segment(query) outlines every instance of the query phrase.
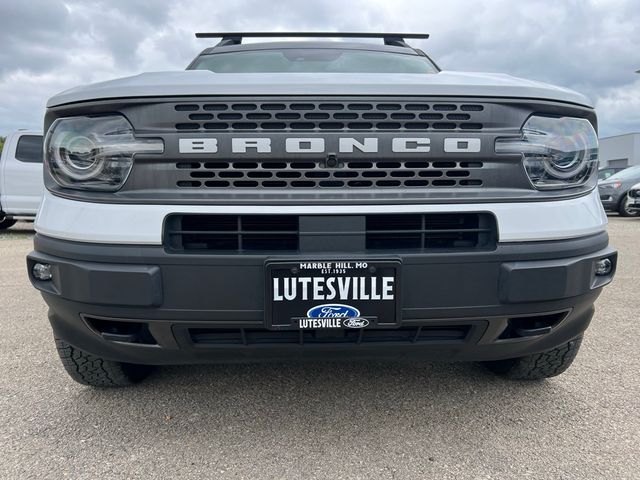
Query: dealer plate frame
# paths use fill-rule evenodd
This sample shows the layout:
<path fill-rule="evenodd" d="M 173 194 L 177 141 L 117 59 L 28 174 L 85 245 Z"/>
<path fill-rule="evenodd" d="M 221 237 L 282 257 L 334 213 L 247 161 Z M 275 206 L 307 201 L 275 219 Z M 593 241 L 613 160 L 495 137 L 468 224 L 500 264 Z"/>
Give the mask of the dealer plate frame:
<path fill-rule="evenodd" d="M 303 263 L 338 262 L 365 262 L 370 265 L 386 264 L 386 266 L 392 266 L 395 270 L 395 290 L 396 294 L 395 303 L 395 322 L 380 322 L 376 316 L 374 328 L 397 328 L 401 326 L 402 322 L 402 273 L 403 263 L 400 258 L 396 257 L 367 258 L 349 257 L 314 257 L 312 258 L 306 257 L 304 258 L 271 258 L 266 260 L 264 264 L 264 322 L 265 328 L 272 330 L 300 330 L 296 325 L 273 324 L 273 294 L 272 271 L 275 269 L 281 269 L 286 266 Z M 327 303 L 343 303 L 341 300 L 337 299 L 332 301 L 328 299 Z M 363 318 L 371 318 L 371 315 L 363 315 Z"/>

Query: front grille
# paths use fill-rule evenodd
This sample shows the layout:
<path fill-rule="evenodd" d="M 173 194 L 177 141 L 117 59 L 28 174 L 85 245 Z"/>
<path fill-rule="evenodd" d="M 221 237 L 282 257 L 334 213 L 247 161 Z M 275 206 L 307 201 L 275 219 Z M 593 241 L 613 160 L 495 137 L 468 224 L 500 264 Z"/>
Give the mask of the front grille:
<path fill-rule="evenodd" d="M 277 102 L 267 100 L 256 102 L 215 102 L 181 103 L 173 105 L 178 118 L 175 124 L 175 131 L 350 131 L 445 130 L 481 131 L 483 127 L 480 117 L 485 109 L 484 105 L 478 103 L 403 101 L 396 102 L 384 101 L 377 102 L 355 101 L 287 101 Z"/>
<path fill-rule="evenodd" d="M 278 188 L 302 189 L 315 188 L 377 188 L 458 187 L 478 187 L 484 183 L 478 174 L 484 163 L 478 161 L 442 161 L 406 160 L 346 161 L 340 164 L 340 168 L 333 169 L 325 168 L 319 162 L 297 160 L 255 161 L 235 161 L 179 162 L 175 164 L 177 177 L 176 186 L 180 188 Z"/>
<path fill-rule="evenodd" d="M 295 253 L 304 251 L 302 239 L 315 239 L 316 250 L 325 247 L 329 250 L 331 241 L 343 236 L 349 239 L 349 251 L 466 251 L 496 249 L 497 231 L 495 217 L 486 213 L 434 213 L 430 214 L 396 214 L 349 216 L 350 222 L 335 222 L 335 228 L 327 228 L 327 217 L 288 215 L 237 215 L 173 214 L 166 218 L 164 240 L 165 249 L 170 253 L 232 253 L 274 251 Z"/>
<path fill-rule="evenodd" d="M 580 117 L 596 122 L 592 109 L 544 100 L 470 96 L 420 95 L 413 87 L 403 94 L 368 94 L 316 95 L 312 92 L 269 95 L 240 95 L 220 94 L 112 99 L 61 108 L 51 112 L 53 118 L 82 114 L 87 109 L 96 114 L 121 114 L 130 122 L 138 138 L 161 138 L 165 146 L 163 154 L 137 154 L 127 180 L 116 196 L 119 202 L 134 203 L 201 205 L 387 205 L 470 204 L 560 198 L 574 195 L 579 191 L 536 191 L 527 177 L 520 155 L 498 155 L 495 151 L 496 138 L 517 137 L 530 114 Z M 67 196 L 82 200 L 88 194 L 59 188 Z M 93 192 L 94 201 L 111 201 L 106 193 Z"/>
<path fill-rule="evenodd" d="M 210 96 L 161 99 L 125 109 L 122 113 L 129 118 L 138 136 L 162 137 L 166 145 L 163 155 L 138 155 L 131 173 L 119 196 L 160 201 L 252 204 L 260 200 L 272 204 L 299 204 L 312 201 L 316 204 L 359 203 L 425 203 L 504 198 L 530 192 L 532 188 L 523 170 L 521 156 L 496 155 L 494 146 L 496 138 L 518 134 L 534 106 L 510 100 L 498 101 L 492 98 L 413 96 Z M 535 105 L 535 111 L 545 111 L 543 106 Z"/>
<path fill-rule="evenodd" d="M 204 346 L 241 345 L 257 345 L 294 344 L 301 345 L 324 344 L 361 344 L 384 343 L 399 343 L 410 344 L 447 341 L 456 342 L 463 342 L 467 337 L 471 329 L 471 325 L 453 325 L 451 326 L 429 326 L 403 327 L 395 329 L 348 329 L 336 331 L 275 331 L 263 329 L 241 329 L 192 328 L 188 329 L 189 338 L 193 344 Z"/>

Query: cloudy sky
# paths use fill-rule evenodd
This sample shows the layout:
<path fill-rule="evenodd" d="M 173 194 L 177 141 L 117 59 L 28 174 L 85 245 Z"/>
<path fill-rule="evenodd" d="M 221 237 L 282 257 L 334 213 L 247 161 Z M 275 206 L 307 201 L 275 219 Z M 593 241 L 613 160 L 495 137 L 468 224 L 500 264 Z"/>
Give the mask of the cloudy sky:
<path fill-rule="evenodd" d="M 143 0 L 0 0 L 0 136 L 18 128 L 40 128 L 46 99 L 55 93 L 77 85 L 150 71 L 183 69 L 198 52 L 210 44 L 211 40 L 196 40 L 192 34 L 197 31 L 240 30 L 394 31 L 429 32 L 432 39 L 412 42 L 432 55 L 443 69 L 502 72 L 570 87 L 586 94 L 596 102 L 602 136 L 640 131 L 640 76 L 634 72 L 640 68 L 640 0 L 477 0 L 473 1 L 441 0 L 235 0 L 231 1 Z"/>

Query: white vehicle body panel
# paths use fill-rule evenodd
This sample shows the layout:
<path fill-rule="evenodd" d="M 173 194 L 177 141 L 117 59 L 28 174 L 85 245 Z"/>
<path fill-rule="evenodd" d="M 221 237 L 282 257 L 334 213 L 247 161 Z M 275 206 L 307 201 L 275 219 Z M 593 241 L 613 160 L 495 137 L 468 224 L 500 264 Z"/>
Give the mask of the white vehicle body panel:
<path fill-rule="evenodd" d="M 43 162 L 37 163 L 20 161 L 16 157 L 16 151 L 20 138 L 27 136 L 42 136 L 42 132 L 26 131 L 19 131 L 8 136 L 5 143 L 0 159 L 0 205 L 4 214 L 11 216 L 36 216 L 44 192 L 43 173 Z"/>
<path fill-rule="evenodd" d="M 244 206 L 222 205 L 213 206 L 191 205 L 165 205 L 109 204 L 82 202 L 61 198 L 47 192 L 35 224 L 36 231 L 40 234 L 60 239 L 84 242 L 122 244 L 161 245 L 164 220 L 167 215 L 174 213 L 244 214 L 331 214 L 408 213 L 451 212 L 492 212 L 497 218 L 499 241 L 503 243 L 568 239 L 595 234 L 606 230 L 607 218 L 600 201 L 597 190 L 593 190 L 590 194 L 569 200 L 537 202 L 502 203 L 406 205 L 274 206 L 256 205 Z"/>
<path fill-rule="evenodd" d="M 155 72 L 73 88 L 51 98 L 47 104 L 47 108 L 75 102 L 102 100 L 114 98 L 149 97 L 243 95 L 257 96 L 262 95 L 351 95 L 452 96 L 515 98 L 551 100 L 588 106 L 592 106 L 592 102 L 580 93 L 564 88 L 503 74 L 444 71 L 434 74 L 391 74 L 339 73 L 258 73 L 246 74 L 216 73 L 200 70 L 175 72 Z"/>

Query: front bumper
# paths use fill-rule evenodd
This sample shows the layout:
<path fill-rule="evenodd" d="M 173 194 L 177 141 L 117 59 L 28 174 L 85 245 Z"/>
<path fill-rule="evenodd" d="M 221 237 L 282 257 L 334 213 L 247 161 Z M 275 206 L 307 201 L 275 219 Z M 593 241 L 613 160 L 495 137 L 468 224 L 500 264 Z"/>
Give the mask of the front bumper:
<path fill-rule="evenodd" d="M 167 254 L 161 246 L 108 245 L 74 242 L 35 235 L 35 250 L 27 258 L 29 273 L 36 262 L 52 264 L 53 278 L 49 281 L 35 280 L 30 273 L 32 284 L 40 290 L 50 310 L 49 316 L 55 335 L 80 349 L 112 360 L 146 364 L 164 364 L 277 360 L 307 357 L 336 359 L 341 356 L 368 358 L 432 358 L 458 360 L 490 360 L 509 358 L 547 350 L 574 338 L 587 328 L 593 312 L 593 304 L 603 286 L 613 280 L 617 252 L 609 246 L 606 232 L 589 236 L 559 241 L 498 244 L 496 251 L 437 254 L 401 254 L 392 256 L 402 262 L 401 317 L 394 328 L 369 330 L 356 337 L 343 331 L 328 336 L 320 332 L 270 331 L 265 328 L 265 261 L 270 260 L 311 260 L 323 257 L 320 253 L 295 256 L 235 255 L 191 255 Z M 613 270 L 607 276 L 595 276 L 593 262 L 606 256 L 613 261 Z M 333 252 L 330 257 L 351 260 L 355 254 Z"/>
<path fill-rule="evenodd" d="M 634 196 L 629 195 L 629 199 L 628 210 L 636 212 L 640 212 L 640 192 L 639 192 Z"/>

